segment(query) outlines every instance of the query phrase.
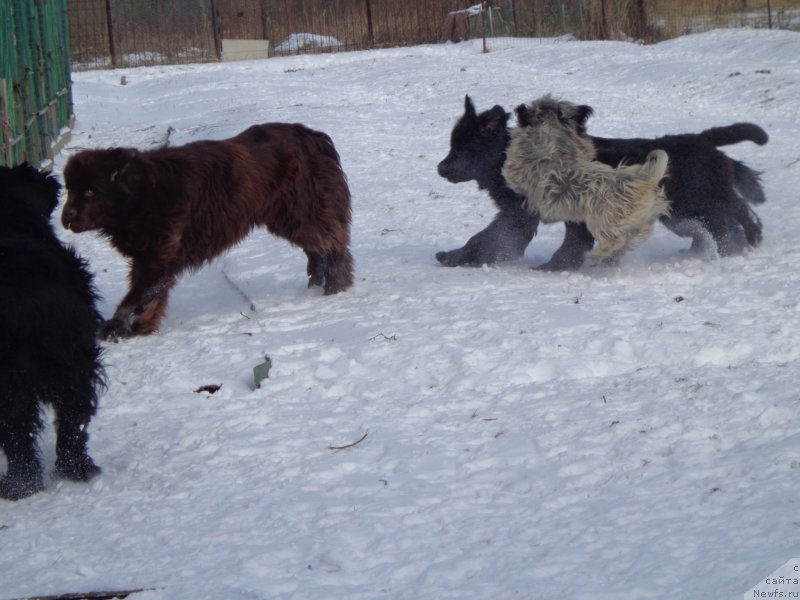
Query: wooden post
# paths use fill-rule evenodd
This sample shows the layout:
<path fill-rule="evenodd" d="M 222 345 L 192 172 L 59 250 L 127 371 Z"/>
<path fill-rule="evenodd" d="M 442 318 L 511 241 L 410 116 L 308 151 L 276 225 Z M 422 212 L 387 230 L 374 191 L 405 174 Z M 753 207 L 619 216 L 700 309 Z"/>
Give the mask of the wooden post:
<path fill-rule="evenodd" d="M 262 39 L 269 40 L 268 31 L 267 5 L 267 0 L 262 0 L 260 4 L 260 12 L 262 31 Z"/>
<path fill-rule="evenodd" d="M 213 31 L 213 36 L 216 56 L 219 61 L 222 57 L 222 48 L 217 9 L 215 0 L 210 0 L 211 19 Z"/>
<path fill-rule="evenodd" d="M 0 126 L 2 126 L 4 133 L 5 143 L 2 149 L 4 156 L 4 164 L 8 166 L 12 166 L 12 133 L 9 112 L 9 102 L 7 92 L 6 79 L 0 78 Z"/>
<path fill-rule="evenodd" d="M 368 41 L 370 46 L 374 46 L 374 37 L 372 17 L 370 0 L 366 0 L 366 11 L 368 31 Z"/>
<path fill-rule="evenodd" d="M 609 36 L 608 35 L 607 19 L 606 8 L 606 0 L 600 0 L 601 8 L 601 35 L 603 40 L 607 40 Z"/>
<path fill-rule="evenodd" d="M 514 33 L 515 37 L 518 37 L 517 15 L 516 13 L 515 0 L 512 0 L 511 3 L 512 14 L 512 18 L 514 22 Z"/>
<path fill-rule="evenodd" d="M 488 50 L 486 36 L 486 8 L 487 2 L 485 1 L 481 3 L 481 18 L 482 33 L 483 43 L 483 53 L 488 53 Z"/>
<path fill-rule="evenodd" d="M 112 21 L 111 0 L 106 0 L 105 3 L 106 8 L 107 28 L 109 44 L 109 50 L 111 59 L 112 69 L 117 67 L 116 51 L 115 49 L 114 34 Z"/>

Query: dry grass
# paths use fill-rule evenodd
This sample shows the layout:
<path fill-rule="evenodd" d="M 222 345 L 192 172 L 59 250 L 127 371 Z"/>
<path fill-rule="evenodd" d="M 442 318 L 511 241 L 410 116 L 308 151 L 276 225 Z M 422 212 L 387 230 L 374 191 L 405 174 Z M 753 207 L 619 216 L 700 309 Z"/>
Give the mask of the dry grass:
<path fill-rule="evenodd" d="M 763 28 L 767 27 L 800 30 L 800 0 L 653 0 L 649 20 L 653 26 L 658 39 L 665 39 L 709 29 L 747 26 Z"/>
<path fill-rule="evenodd" d="M 580 30 L 582 39 L 635 39 L 652 42 L 715 28 L 740 27 L 744 26 L 800 29 L 800 0 L 588 0 L 583 25 Z"/>
<path fill-rule="evenodd" d="M 653 38 L 655 34 L 649 27 L 647 17 L 648 9 L 646 0 L 593 0 L 589 5 L 586 16 L 584 26 L 581 33 L 584 39 L 638 39 L 649 40 Z"/>

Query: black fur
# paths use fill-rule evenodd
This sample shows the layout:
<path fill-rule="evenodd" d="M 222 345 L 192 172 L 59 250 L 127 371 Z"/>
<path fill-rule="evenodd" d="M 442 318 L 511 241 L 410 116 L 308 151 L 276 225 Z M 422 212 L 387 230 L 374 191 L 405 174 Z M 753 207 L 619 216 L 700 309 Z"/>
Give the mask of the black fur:
<path fill-rule="evenodd" d="M 678 235 L 693 238 L 692 250 L 706 253 L 715 250 L 722 256 L 740 254 L 748 247 L 758 246 L 762 240 L 762 224 L 748 203 L 760 204 L 765 200 L 757 173 L 739 161 L 732 160 L 716 147 L 748 140 L 763 146 L 768 140 L 768 135 L 759 127 L 750 123 L 738 123 L 725 127 L 712 128 L 697 134 L 669 135 L 653 139 L 617 139 L 592 137 L 598 153 L 598 160 L 610 164 L 642 162 L 650 150 L 661 148 L 669 154 L 669 174 L 664 183 L 672 214 L 660 220 L 666 227 Z M 707 246 L 709 233 L 715 243 L 716 248 Z"/>
<path fill-rule="evenodd" d="M 670 159 L 669 176 L 664 182 L 672 214 L 661 221 L 673 232 L 693 239 L 692 250 L 708 252 L 707 241 L 712 238 L 720 255 L 736 254 L 761 242 L 761 223 L 747 204 L 759 204 L 765 200 L 758 173 L 719 151 L 716 146 L 749 140 L 762 145 L 768 141 L 767 134 L 758 126 L 748 123 L 738 123 L 730 126 L 712 128 L 699 134 L 673 135 L 655 139 L 614 139 L 591 137 L 598 151 L 598 160 L 615 167 L 622 163 L 642 163 L 649 151 L 658 148 L 666 150 Z M 499 210 L 492 223 L 467 241 L 462 248 L 435 254 L 438 261 L 445 266 L 478 265 L 520 258 L 538 229 L 538 217 L 527 213 L 522 207 L 523 198 L 507 188 L 501 172 L 509 139 L 508 114 L 500 105 L 478 114 L 468 95 L 465 99 L 465 111 L 452 130 L 450 152 L 438 166 L 439 175 L 454 183 L 475 180 L 480 188 L 489 191 Z M 594 239 L 583 224 L 566 223 L 565 239 L 551 259 L 539 268 L 545 270 L 566 270 L 579 268 L 583 263 L 585 253 L 593 247 Z M 582 105 L 576 107 L 583 125 L 593 112 L 590 106 Z"/>
<path fill-rule="evenodd" d="M 471 237 L 462 248 L 436 254 L 437 261 L 446 266 L 476 266 L 520 258 L 538 229 L 539 217 L 529 213 L 523 206 L 524 198 L 507 187 L 501 172 L 509 139 L 508 123 L 509 115 L 502 107 L 496 106 L 478 115 L 468 95 L 465 100 L 465 113 L 456 124 L 451 135 L 451 148 L 447 157 L 438 164 L 438 174 L 453 183 L 475 180 L 480 188 L 488 191 L 500 211 L 488 227 Z M 584 224 L 566 223 L 565 241 L 548 263 L 539 268 L 551 270 L 576 269 L 582 264 L 584 253 L 591 249 L 594 241 Z"/>
<path fill-rule="evenodd" d="M 73 250 L 62 245 L 54 234 L 49 219 L 58 201 L 60 186 L 56 180 L 27 165 L 0 168 L 0 445 L 6 457 L 7 471 L 0 479 L 0 498 L 15 500 L 40 492 L 44 487 L 35 434 L 42 428 L 41 403 L 48 403 L 55 409 L 57 430 L 56 471 L 58 476 L 77 481 L 86 481 L 101 471 L 87 453 L 87 427 L 96 410 L 98 389 L 104 384 L 96 333 L 102 320 L 96 308 L 97 297 L 89 270 Z"/>

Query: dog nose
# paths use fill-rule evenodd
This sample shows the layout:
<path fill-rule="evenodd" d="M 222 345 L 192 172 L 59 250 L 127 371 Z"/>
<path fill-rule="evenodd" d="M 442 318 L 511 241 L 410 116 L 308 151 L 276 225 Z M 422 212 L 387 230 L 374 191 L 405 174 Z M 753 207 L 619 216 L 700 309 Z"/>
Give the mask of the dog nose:
<path fill-rule="evenodd" d="M 445 160 L 444 160 L 439 163 L 437 167 L 437 171 L 440 176 L 444 178 L 446 178 L 448 174 L 448 165 L 447 165 Z"/>
<path fill-rule="evenodd" d="M 61 221 L 62 219 L 62 224 L 67 228 L 71 222 L 74 221 L 77 216 L 77 211 L 73 208 L 69 207 L 65 207 L 62 212 Z"/>

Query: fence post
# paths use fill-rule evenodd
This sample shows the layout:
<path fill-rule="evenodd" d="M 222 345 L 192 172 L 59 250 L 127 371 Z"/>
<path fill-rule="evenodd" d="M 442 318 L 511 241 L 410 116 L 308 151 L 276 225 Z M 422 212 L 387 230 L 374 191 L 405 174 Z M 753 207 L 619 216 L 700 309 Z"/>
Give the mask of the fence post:
<path fill-rule="evenodd" d="M 2 138 L 3 144 L 2 148 L 3 154 L 2 158 L 4 166 L 13 166 L 12 157 L 12 149 L 13 145 L 12 140 L 13 134 L 11 126 L 11 117 L 9 111 L 9 101 L 7 91 L 8 87 L 5 79 L 0 78 L 0 126 L 3 130 L 3 134 Z"/>
<path fill-rule="evenodd" d="M 514 24 L 514 33 L 515 37 L 518 37 L 518 31 L 517 18 L 515 0 L 511 0 L 512 17 Z"/>
<path fill-rule="evenodd" d="M 215 0 L 210 0 L 211 19 L 213 31 L 213 36 L 215 48 L 215 53 L 218 60 L 222 60 L 222 51 L 218 18 L 216 4 Z"/>
<path fill-rule="evenodd" d="M 601 0 L 602 8 L 602 30 L 603 40 L 609 39 L 609 34 L 608 15 L 606 1 L 608 0 Z"/>
<path fill-rule="evenodd" d="M 368 37 L 369 45 L 372 46 L 374 45 L 374 37 L 372 17 L 370 0 L 366 0 L 366 9 L 368 32 Z"/>
<path fill-rule="evenodd" d="M 111 60 L 112 68 L 116 68 L 117 66 L 114 36 L 112 21 L 111 0 L 105 0 L 107 26 L 109 45 L 109 49 Z"/>
<path fill-rule="evenodd" d="M 486 36 L 486 14 L 487 2 L 483 1 L 481 4 L 481 21 L 483 44 L 483 53 L 488 53 L 488 50 Z"/>
<path fill-rule="evenodd" d="M 260 13 L 262 29 L 262 37 L 265 41 L 269 39 L 268 32 L 268 27 L 267 23 L 268 19 L 267 14 L 267 0 L 262 0 L 260 4 Z"/>

